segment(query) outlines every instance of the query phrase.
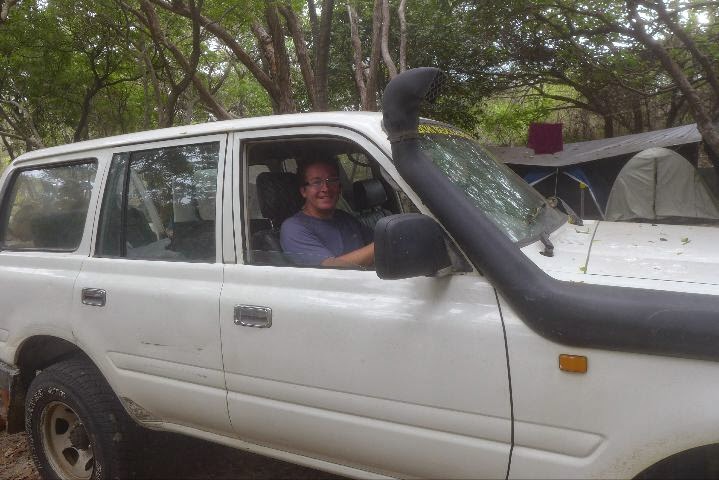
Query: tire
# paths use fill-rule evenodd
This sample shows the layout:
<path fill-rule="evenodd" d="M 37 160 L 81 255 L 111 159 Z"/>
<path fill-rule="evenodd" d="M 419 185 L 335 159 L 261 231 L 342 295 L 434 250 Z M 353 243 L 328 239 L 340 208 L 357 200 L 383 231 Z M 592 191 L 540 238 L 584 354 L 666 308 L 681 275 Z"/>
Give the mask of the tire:
<path fill-rule="evenodd" d="M 124 410 L 116 396 L 95 366 L 85 358 L 78 357 L 59 362 L 47 368 L 32 380 L 26 398 L 25 427 L 34 462 L 42 478 L 46 480 L 104 480 L 132 478 L 131 451 L 135 441 L 138 428 Z"/>

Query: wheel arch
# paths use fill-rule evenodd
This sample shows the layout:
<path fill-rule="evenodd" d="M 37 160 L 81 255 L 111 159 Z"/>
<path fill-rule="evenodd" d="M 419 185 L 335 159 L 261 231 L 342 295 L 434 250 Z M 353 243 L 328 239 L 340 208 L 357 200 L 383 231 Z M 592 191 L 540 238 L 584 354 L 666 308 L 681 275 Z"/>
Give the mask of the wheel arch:
<path fill-rule="evenodd" d="M 697 478 L 719 478 L 719 443 L 714 443 L 685 450 L 674 454 L 659 461 L 645 469 L 634 477 L 635 480 Z"/>
<path fill-rule="evenodd" d="M 49 335 L 36 335 L 27 338 L 21 343 L 16 352 L 14 365 L 19 371 L 19 376 L 8 391 L 8 404 L 6 408 L 7 424 L 8 433 L 16 433 L 24 430 L 25 404 L 25 397 L 30 384 L 38 371 L 44 369 L 57 362 L 72 356 L 83 356 L 88 362 L 92 362 L 88 355 L 79 347 L 66 339 Z"/>
<path fill-rule="evenodd" d="M 28 375 L 30 380 L 34 377 L 36 371 L 44 369 L 60 360 L 73 355 L 81 355 L 90 360 L 83 350 L 75 344 L 65 339 L 59 337 L 48 335 L 35 335 L 24 340 L 17 350 L 15 357 L 15 364 L 20 370 L 24 381 Z"/>

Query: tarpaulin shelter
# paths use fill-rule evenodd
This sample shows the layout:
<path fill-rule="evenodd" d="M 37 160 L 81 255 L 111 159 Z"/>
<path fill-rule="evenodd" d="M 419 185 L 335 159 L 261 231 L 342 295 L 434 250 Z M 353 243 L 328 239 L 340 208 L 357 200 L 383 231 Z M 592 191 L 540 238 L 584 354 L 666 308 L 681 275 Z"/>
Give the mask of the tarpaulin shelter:
<path fill-rule="evenodd" d="M 532 149 L 524 147 L 489 147 L 490 151 L 501 161 L 505 163 L 521 176 L 536 182 L 534 187 L 546 196 L 558 196 L 579 214 L 581 206 L 581 192 L 577 181 L 573 181 L 571 177 L 587 179 L 583 183 L 588 186 L 589 193 L 585 191 L 585 219 L 602 219 L 600 212 L 605 210 L 610 189 L 622 168 L 632 156 L 641 151 L 653 147 L 667 147 L 678 152 L 696 166 L 698 158 L 699 146 L 702 139 L 695 124 L 667 129 L 590 141 L 564 144 L 563 151 L 552 154 L 536 154 Z M 533 180 L 534 175 L 555 171 L 557 180 L 556 185 L 552 184 L 550 179 L 540 182 Z M 595 203 L 600 207 L 595 210 Z"/>
<path fill-rule="evenodd" d="M 635 155 L 621 170 L 611 190 L 607 204 L 606 219 L 614 221 L 653 221 L 667 223 L 719 222 L 719 202 L 712 193 L 695 167 L 679 154 L 666 148 L 649 148 Z"/>

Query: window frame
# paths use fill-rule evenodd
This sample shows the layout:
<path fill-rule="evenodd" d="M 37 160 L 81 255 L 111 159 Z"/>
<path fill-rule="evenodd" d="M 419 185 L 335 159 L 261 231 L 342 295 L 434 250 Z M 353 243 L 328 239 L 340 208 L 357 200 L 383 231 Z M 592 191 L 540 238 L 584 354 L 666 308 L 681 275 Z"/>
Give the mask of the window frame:
<path fill-rule="evenodd" d="M 232 196 L 234 259 L 226 262 L 261 267 L 248 262 L 246 253 L 249 247 L 249 215 L 246 178 L 249 166 L 246 151 L 247 144 L 265 141 L 279 141 L 286 139 L 332 138 L 354 143 L 360 147 L 373 162 L 377 163 L 386 174 L 385 178 L 392 187 L 402 190 L 421 212 L 433 217 L 414 191 L 408 186 L 397 172 L 391 161 L 391 156 L 376 143 L 362 133 L 344 127 L 329 125 L 309 125 L 305 126 L 270 128 L 266 129 L 234 132 L 232 142 Z M 319 268 L 313 267 L 292 266 L 291 268 Z M 280 268 L 275 265 L 268 268 Z M 399 197 L 396 202 L 400 204 Z"/>
<path fill-rule="evenodd" d="M 0 252 L 36 252 L 59 253 L 75 253 L 82 249 L 87 232 L 88 221 L 95 216 L 91 212 L 94 207 L 94 196 L 98 189 L 98 183 L 104 181 L 104 175 L 98 157 L 93 156 L 69 160 L 45 161 L 19 166 L 9 171 L 5 179 L 2 195 L 0 199 Z M 47 170 L 76 165 L 88 165 L 95 164 L 95 175 L 90 197 L 87 208 L 81 237 L 76 248 L 72 249 L 46 248 L 8 247 L 4 241 L 11 208 L 10 196 L 20 175 L 26 171 Z"/>
<path fill-rule="evenodd" d="M 110 259 L 117 261 L 146 262 L 160 262 L 186 264 L 198 263 L 209 264 L 223 263 L 223 251 L 228 248 L 223 246 L 224 241 L 223 232 L 228 229 L 222 224 L 227 220 L 223 213 L 224 190 L 228 150 L 229 133 L 224 132 L 191 137 L 125 145 L 109 149 L 104 152 L 107 156 L 107 168 L 105 169 L 103 183 L 98 195 L 97 215 L 95 221 L 97 226 L 94 230 L 94 235 L 91 241 L 90 257 Z M 109 175 L 112 165 L 112 159 L 118 154 L 127 154 L 128 158 L 123 169 L 123 210 L 127 201 L 127 194 L 125 180 L 128 170 L 129 160 L 133 153 L 164 148 L 177 147 L 208 143 L 219 142 L 216 185 L 215 218 L 215 258 L 213 262 L 199 262 L 195 261 L 142 258 L 129 258 L 125 256 L 107 256 L 98 254 L 98 243 L 100 239 L 100 231 L 104 210 L 105 195 L 108 189 Z M 122 215 L 125 215 L 124 209 Z"/>

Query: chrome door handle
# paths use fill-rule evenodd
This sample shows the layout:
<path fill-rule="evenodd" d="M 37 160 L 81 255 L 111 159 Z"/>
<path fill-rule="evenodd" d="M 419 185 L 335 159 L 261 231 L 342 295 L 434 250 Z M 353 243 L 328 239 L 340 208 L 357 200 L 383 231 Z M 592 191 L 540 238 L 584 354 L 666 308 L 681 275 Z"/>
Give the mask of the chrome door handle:
<path fill-rule="evenodd" d="M 83 288 L 82 290 L 81 299 L 83 304 L 91 306 L 97 306 L 101 307 L 106 305 L 106 292 L 104 289 L 90 288 Z"/>
<path fill-rule="evenodd" d="M 259 328 L 269 328 L 272 324 L 272 310 L 268 307 L 245 305 L 236 305 L 234 308 L 234 323 L 237 325 Z"/>

